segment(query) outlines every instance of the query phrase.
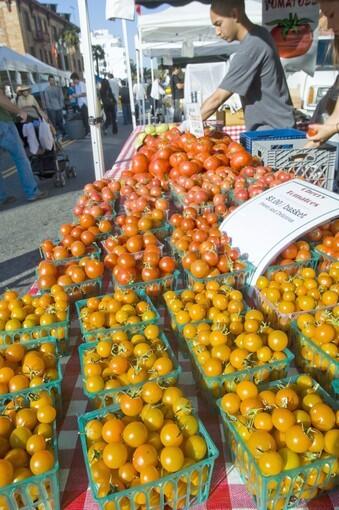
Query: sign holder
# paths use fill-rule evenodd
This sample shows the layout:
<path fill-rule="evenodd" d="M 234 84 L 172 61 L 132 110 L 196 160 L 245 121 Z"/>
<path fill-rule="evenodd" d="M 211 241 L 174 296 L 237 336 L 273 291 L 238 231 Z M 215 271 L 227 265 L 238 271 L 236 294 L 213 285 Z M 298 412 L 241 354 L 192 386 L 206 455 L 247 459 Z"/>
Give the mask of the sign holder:
<path fill-rule="evenodd" d="M 231 238 L 232 246 L 236 247 L 256 268 L 251 277 L 250 284 L 255 284 L 256 280 L 275 259 L 283 249 L 306 233 L 319 225 L 339 216 L 339 195 L 299 179 L 294 179 L 270 189 L 246 202 L 226 217 L 220 227 L 221 231 L 226 233 Z"/>

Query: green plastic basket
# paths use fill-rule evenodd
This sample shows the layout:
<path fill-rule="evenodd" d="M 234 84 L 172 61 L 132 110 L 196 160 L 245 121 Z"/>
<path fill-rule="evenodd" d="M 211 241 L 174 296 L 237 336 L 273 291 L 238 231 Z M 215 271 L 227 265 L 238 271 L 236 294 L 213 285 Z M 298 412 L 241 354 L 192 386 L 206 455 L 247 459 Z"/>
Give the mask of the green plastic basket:
<path fill-rule="evenodd" d="M 187 342 L 183 334 L 183 330 L 186 324 L 182 325 L 178 324 L 175 317 L 174 313 L 169 309 L 166 302 L 164 302 L 171 320 L 171 327 L 175 334 L 180 348 L 183 354 L 186 359 L 190 354 L 187 344 Z M 196 326 L 201 323 L 213 324 L 213 321 L 205 318 L 205 319 L 197 321 L 190 321 L 188 324 Z M 182 289 L 174 291 L 176 296 L 180 296 L 183 291 L 191 289 Z M 244 297 L 244 306 L 245 304 L 244 310 L 239 314 L 242 315 L 249 309 L 246 303 Z M 242 289 L 243 295 L 245 295 L 246 290 Z"/>
<path fill-rule="evenodd" d="M 84 256 L 92 258 L 100 259 L 101 255 L 101 250 L 98 244 L 95 242 L 87 248 L 88 250 L 84 255 L 80 257 L 68 257 L 64 259 L 56 260 L 52 257 L 53 258 L 47 258 L 45 253 L 41 246 L 39 248 L 40 254 L 43 259 L 52 261 L 55 266 L 65 265 L 74 262 L 79 262 Z M 56 245 L 59 245 L 61 241 L 57 239 L 52 242 Z"/>
<path fill-rule="evenodd" d="M 99 498 L 97 494 L 97 487 L 92 477 L 88 459 L 85 429 L 87 422 L 94 419 L 102 419 L 109 413 L 121 416 L 118 406 L 113 405 L 106 408 L 88 413 L 78 417 L 78 422 L 83 453 L 88 477 L 92 494 L 100 509 L 105 510 L 105 505 L 109 502 L 113 502 L 117 510 L 124 507 L 120 506 L 125 502 L 129 505 L 130 510 L 136 510 L 141 507 L 135 503 L 135 497 L 140 494 L 145 495 L 146 503 L 143 507 L 146 510 L 165 510 L 170 507 L 166 506 L 165 491 L 165 487 L 171 484 L 174 496 L 170 506 L 173 508 L 179 508 L 183 510 L 189 510 L 195 505 L 200 504 L 206 501 L 209 495 L 213 470 L 215 461 L 219 454 L 217 449 L 202 422 L 199 419 L 199 433 L 205 439 L 207 446 L 207 457 L 203 460 L 198 462 L 175 473 L 162 477 L 159 480 L 111 494 L 105 497 Z M 178 489 L 181 478 L 187 480 L 187 490 L 185 494 L 179 494 Z M 151 496 L 154 490 L 160 494 L 160 502 L 157 502 L 155 506 L 151 502 Z M 194 485 L 191 480 L 193 475 L 198 477 L 198 485 Z"/>
<path fill-rule="evenodd" d="M 296 358 L 295 359 L 296 365 L 304 372 L 311 375 L 329 394 L 335 398 L 337 396 L 332 385 L 334 381 L 339 380 L 339 361 L 330 356 L 325 352 L 311 339 L 302 334 L 295 321 L 292 322 L 291 329 Z"/>
<path fill-rule="evenodd" d="M 330 262 L 328 263 L 338 262 L 339 259 L 325 253 L 318 249 L 314 246 L 312 251 L 313 251 L 316 256 L 318 256 L 318 259 L 322 258 L 324 260 Z"/>
<path fill-rule="evenodd" d="M 283 266 L 278 264 L 269 266 L 265 272 L 265 277 L 266 275 L 270 280 L 276 272 L 283 271 L 287 272 L 291 276 L 296 274 L 299 269 L 306 267 L 312 268 L 316 271 L 319 260 L 319 256 L 311 249 L 311 259 L 307 260 L 294 261 L 293 263 L 289 264 Z"/>
<path fill-rule="evenodd" d="M 70 336 L 70 308 L 68 305 L 67 312 L 67 316 L 65 320 L 52 324 L 44 326 L 35 326 L 31 328 L 22 328 L 10 331 L 0 331 L 0 345 L 7 345 L 15 343 L 25 343 L 49 336 L 56 339 L 57 345 L 58 353 L 65 354 L 69 352 L 70 344 L 69 346 Z"/>
<path fill-rule="evenodd" d="M 232 461 L 240 473 L 242 479 L 248 491 L 254 498 L 258 510 L 287 510 L 298 506 L 302 503 L 314 498 L 317 494 L 309 490 L 310 486 L 306 482 L 310 475 L 317 481 L 326 466 L 328 472 L 322 484 L 325 491 L 327 484 L 334 484 L 336 470 L 337 458 L 333 456 L 317 460 L 311 463 L 297 468 L 284 471 L 277 475 L 271 476 L 264 476 L 261 472 L 257 463 L 247 445 L 238 432 L 234 424 L 234 420 L 223 411 L 219 400 L 217 404 L 219 408 L 226 434 L 229 439 Z M 295 382 L 299 375 L 259 386 L 260 390 L 278 388 L 282 385 Z M 331 406 L 334 401 L 319 387 L 317 391 Z"/>
<path fill-rule="evenodd" d="M 209 281 L 217 281 L 220 285 L 225 284 L 230 286 L 236 289 L 239 289 L 247 285 L 249 278 L 254 271 L 254 267 L 249 261 L 245 261 L 241 259 L 239 260 L 244 263 L 244 268 L 240 270 L 230 272 L 221 274 L 214 276 L 202 278 L 195 278 L 189 270 L 185 270 L 185 273 L 188 286 L 192 286 L 196 283 L 201 283 L 205 284 Z"/>
<path fill-rule="evenodd" d="M 106 407 L 114 403 L 117 403 L 115 399 L 120 393 L 130 390 L 134 391 L 140 388 L 149 380 L 156 382 L 161 385 L 170 386 L 175 385 L 181 373 L 181 368 L 177 361 L 173 351 L 167 338 L 162 332 L 159 337 L 173 364 L 173 370 L 164 376 L 152 378 L 137 384 L 130 384 L 127 386 L 122 386 L 116 389 L 109 389 L 94 393 L 89 393 L 86 389 L 83 358 L 86 352 L 87 351 L 95 349 L 97 342 L 89 344 L 88 343 L 80 345 L 78 349 L 79 353 L 81 372 L 83 384 L 83 391 L 87 398 L 93 403 L 96 408 Z M 142 334 L 145 328 L 139 328 L 139 330 L 134 333 Z"/>
<path fill-rule="evenodd" d="M 240 381 L 247 380 L 253 381 L 257 384 L 267 381 L 271 381 L 283 378 L 287 375 L 288 369 L 291 365 L 295 355 L 287 348 L 283 351 L 286 356 L 284 360 L 278 360 L 261 365 L 227 374 L 223 374 L 215 377 L 206 376 L 201 365 L 198 360 L 190 342 L 186 342 L 193 362 L 193 374 L 197 382 L 205 394 L 207 398 L 213 397 L 214 399 L 221 398 L 227 392 L 233 392 L 236 386 Z"/>
<path fill-rule="evenodd" d="M 5 406 L 10 400 L 30 399 L 34 399 L 42 391 L 47 391 L 53 397 L 53 401 L 61 411 L 61 403 L 62 393 L 61 389 L 62 379 L 62 372 L 60 360 L 58 358 L 57 363 L 57 371 L 58 375 L 57 379 L 45 383 L 39 386 L 31 387 L 18 391 L 0 395 L 0 408 Z M 31 341 L 24 344 L 27 348 L 27 352 L 39 347 L 42 343 L 52 343 L 57 349 L 57 342 L 55 338 L 51 337 L 47 337 L 39 340 Z M 0 353 L 6 349 L 8 345 L 0 345 Z"/>
<path fill-rule="evenodd" d="M 142 291 L 148 295 L 154 298 L 160 298 L 165 291 L 177 289 L 177 287 L 180 276 L 180 270 L 176 270 L 172 273 L 157 279 L 145 282 L 143 281 L 134 282 L 127 285 L 119 285 L 113 275 L 112 278 L 113 284 L 115 288 L 119 288 L 125 290 Z"/>
<path fill-rule="evenodd" d="M 316 310 L 304 311 L 299 311 L 288 314 L 284 314 L 280 312 L 276 306 L 272 303 L 255 287 L 253 287 L 253 298 L 255 303 L 257 307 L 263 311 L 267 320 L 272 326 L 278 329 L 282 329 L 289 332 L 291 323 L 295 320 L 301 315 L 308 313 L 312 314 L 316 311 L 323 310 L 329 310 L 335 307 L 334 306 L 328 307 L 320 307 Z"/>
<path fill-rule="evenodd" d="M 165 222 L 164 224 L 159 227 L 154 228 L 149 230 L 148 232 L 152 233 L 156 236 L 159 241 L 163 241 L 166 237 L 168 237 L 172 230 L 172 226 L 169 223 Z M 119 235 L 123 235 L 123 230 L 119 227 L 116 228 L 116 233 Z"/>
<path fill-rule="evenodd" d="M 40 475 L 32 476 L 22 481 L 5 486 L 0 489 L 0 498 L 4 504 L 0 506 L 1 510 L 60 510 L 60 504 L 59 469 L 56 424 L 53 422 L 53 430 L 52 443 L 55 461 L 53 468 L 49 471 Z M 25 406 L 29 407 L 29 400 L 26 395 L 24 398 Z M 1 406 L 0 412 L 4 409 Z"/>
<path fill-rule="evenodd" d="M 148 296 L 142 291 L 136 289 L 136 293 L 140 300 L 141 301 L 146 301 L 148 305 L 150 310 L 154 311 L 155 317 L 148 321 L 142 321 L 138 323 L 134 323 L 123 325 L 125 326 L 119 325 L 112 328 L 101 328 L 90 330 L 90 331 L 85 329 L 81 317 L 81 310 L 87 306 L 87 299 L 77 301 L 75 304 L 80 326 L 81 333 L 83 338 L 85 342 L 92 342 L 97 340 L 98 336 L 106 336 L 115 331 L 123 328 L 125 330 L 132 333 L 136 332 L 150 324 L 158 324 L 160 321 L 160 317 L 159 313 Z M 100 300 L 106 295 L 101 295 L 96 297 Z"/>
<path fill-rule="evenodd" d="M 103 276 L 95 279 L 89 279 L 79 284 L 74 284 L 62 287 L 69 297 L 72 304 L 80 299 L 87 298 L 92 296 L 96 296 L 97 294 L 101 292 L 103 285 Z"/>

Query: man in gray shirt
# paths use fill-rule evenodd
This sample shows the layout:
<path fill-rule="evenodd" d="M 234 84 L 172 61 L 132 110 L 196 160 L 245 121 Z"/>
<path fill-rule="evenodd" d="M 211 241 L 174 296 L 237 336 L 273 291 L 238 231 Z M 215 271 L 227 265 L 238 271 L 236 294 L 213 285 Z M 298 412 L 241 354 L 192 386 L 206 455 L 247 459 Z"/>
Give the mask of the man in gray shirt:
<path fill-rule="evenodd" d="M 261 130 L 266 129 L 289 128 L 294 127 L 293 109 L 285 76 L 274 41 L 270 34 L 266 29 L 251 22 L 246 15 L 245 11 L 244 0 L 212 0 L 210 16 L 217 35 L 229 43 L 233 41 L 239 41 L 239 45 L 235 54 L 232 59 L 227 74 L 217 89 L 203 104 L 201 110 L 203 120 L 207 119 L 234 93 L 238 93 L 241 98 L 247 130 Z"/>
<path fill-rule="evenodd" d="M 47 112 L 49 118 L 52 123 L 58 132 L 65 136 L 65 130 L 63 122 L 63 118 L 64 98 L 63 93 L 61 87 L 56 85 L 54 76 L 50 75 L 48 78 L 49 84 L 44 93 L 43 98 Z"/>

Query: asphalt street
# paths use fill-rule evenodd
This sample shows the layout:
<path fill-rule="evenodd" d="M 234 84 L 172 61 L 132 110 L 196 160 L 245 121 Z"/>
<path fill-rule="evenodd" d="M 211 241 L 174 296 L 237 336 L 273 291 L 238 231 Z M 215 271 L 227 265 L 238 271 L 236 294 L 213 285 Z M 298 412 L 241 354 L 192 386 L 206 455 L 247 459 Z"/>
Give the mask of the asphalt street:
<path fill-rule="evenodd" d="M 73 179 L 68 179 L 65 188 L 55 188 L 53 179 L 39 181 L 39 187 L 43 190 L 48 190 L 48 197 L 32 203 L 25 201 L 20 185 L 17 173 L 10 160 L 5 154 L 1 153 L 0 158 L 0 170 L 3 176 L 6 189 L 8 193 L 17 197 L 17 201 L 9 207 L 0 211 L 0 294 L 8 287 L 17 289 L 22 292 L 29 288 L 34 280 L 35 269 L 40 259 L 38 247 L 42 239 L 53 239 L 58 237 L 58 230 L 60 223 L 72 222 L 72 208 L 76 200 L 85 184 L 94 180 L 94 169 L 90 139 L 66 142 L 63 149 L 69 156 L 71 164 L 76 168 L 77 176 Z M 114 136 L 110 133 L 103 137 L 105 168 L 109 170 L 116 159 L 132 127 L 120 125 L 118 134 Z"/>

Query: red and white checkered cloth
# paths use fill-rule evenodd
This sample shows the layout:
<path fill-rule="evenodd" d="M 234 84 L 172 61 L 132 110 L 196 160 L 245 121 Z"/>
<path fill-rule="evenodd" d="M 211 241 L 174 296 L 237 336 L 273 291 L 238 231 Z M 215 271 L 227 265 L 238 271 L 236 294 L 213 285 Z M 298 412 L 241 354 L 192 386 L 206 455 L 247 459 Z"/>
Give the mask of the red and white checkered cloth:
<path fill-rule="evenodd" d="M 64 368 L 63 395 L 63 407 L 66 413 L 59 435 L 59 448 L 61 496 L 62 508 L 69 510 L 97 510 L 98 508 L 94 501 L 88 488 L 88 482 L 77 427 L 77 417 L 89 409 L 88 402 L 82 391 L 82 386 L 77 346 L 81 341 L 80 333 L 77 321 L 72 322 L 71 335 L 73 348 L 71 356 L 67 358 Z M 169 328 L 169 322 L 162 306 L 159 311 L 161 315 L 162 326 L 170 340 L 182 369 L 179 384 L 185 393 L 192 401 L 199 415 L 217 446 L 220 453 L 215 465 L 211 487 L 211 491 L 208 501 L 204 504 L 194 507 L 194 510 L 253 510 L 257 508 L 241 480 L 239 473 L 225 457 L 224 448 L 225 439 L 221 422 L 217 414 L 212 412 L 206 402 L 198 393 L 198 388 L 193 379 L 190 361 L 184 357 L 178 350 L 175 339 Z M 328 496 L 324 496 L 300 508 L 311 510 L 339 510 L 339 491 Z"/>
<path fill-rule="evenodd" d="M 64 360 L 63 401 L 63 408 L 65 412 L 65 417 L 62 423 L 59 435 L 60 479 L 62 508 L 66 510 L 97 510 L 98 506 L 94 502 L 88 487 L 88 482 L 78 434 L 77 417 L 89 409 L 88 402 L 82 391 L 82 385 L 77 347 L 81 340 L 80 332 L 78 323 L 75 319 L 72 323 L 71 334 L 72 354 Z M 162 325 L 171 340 L 182 369 L 179 384 L 185 393 L 192 401 L 199 415 L 219 449 L 220 455 L 215 464 L 209 499 L 205 504 L 194 507 L 194 510 L 251 510 L 256 508 L 253 500 L 246 490 L 238 472 L 226 458 L 224 445 L 225 439 L 221 422 L 217 414 L 211 412 L 210 408 L 198 393 L 198 388 L 193 379 L 190 361 L 182 356 L 177 347 L 175 339 L 169 330 L 169 325 L 164 308 L 160 308 Z M 128 138 L 121 151 L 116 163 L 106 176 L 117 177 L 123 169 L 128 168 L 130 159 L 135 151 L 134 145 L 136 136 L 142 128 L 138 127 Z M 326 496 L 319 498 L 300 508 L 311 510 L 339 510 L 339 490 Z M 226 129 L 232 138 L 237 139 L 245 129 L 242 125 Z"/>

